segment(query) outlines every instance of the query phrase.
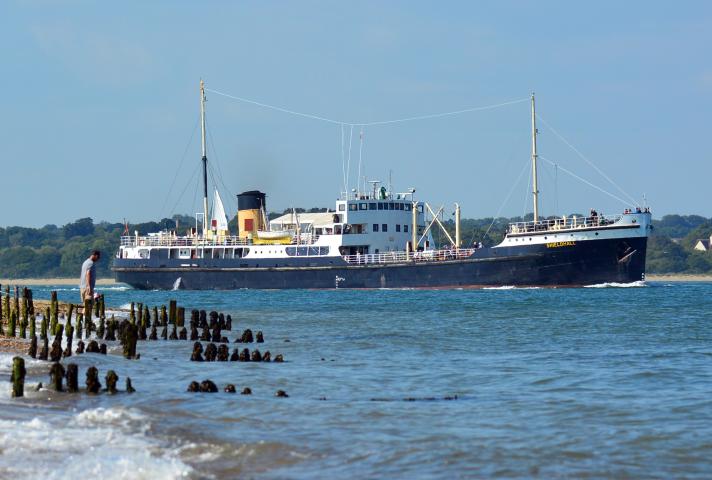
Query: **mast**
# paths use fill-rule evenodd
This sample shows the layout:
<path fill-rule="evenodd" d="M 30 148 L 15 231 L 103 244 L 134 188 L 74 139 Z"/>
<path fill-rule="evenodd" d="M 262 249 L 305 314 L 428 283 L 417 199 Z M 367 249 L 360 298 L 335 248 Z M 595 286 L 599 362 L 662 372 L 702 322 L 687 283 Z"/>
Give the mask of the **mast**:
<path fill-rule="evenodd" d="M 537 144 L 536 139 L 537 135 L 535 105 L 535 96 L 533 91 L 531 97 L 531 114 L 532 136 L 532 164 L 533 208 L 533 218 L 534 222 L 538 222 L 539 213 L 538 210 L 538 196 L 539 192 L 538 190 L 537 167 Z"/>
<path fill-rule="evenodd" d="M 206 236 L 208 229 L 208 197 L 207 174 L 207 163 L 206 140 L 205 104 L 204 82 L 201 78 L 200 85 L 201 126 L 202 152 L 203 182 L 204 191 L 203 206 L 204 211 L 203 224 L 203 235 Z"/>

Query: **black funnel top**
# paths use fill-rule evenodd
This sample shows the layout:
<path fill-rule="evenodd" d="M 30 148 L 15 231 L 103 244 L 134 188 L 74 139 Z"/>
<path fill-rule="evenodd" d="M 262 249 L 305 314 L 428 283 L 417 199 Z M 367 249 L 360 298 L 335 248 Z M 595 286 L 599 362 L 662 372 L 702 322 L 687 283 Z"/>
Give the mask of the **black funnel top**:
<path fill-rule="evenodd" d="M 266 208 L 266 194 L 256 190 L 243 192 L 237 195 L 238 203 L 238 210 L 253 210 L 257 209 Z"/>

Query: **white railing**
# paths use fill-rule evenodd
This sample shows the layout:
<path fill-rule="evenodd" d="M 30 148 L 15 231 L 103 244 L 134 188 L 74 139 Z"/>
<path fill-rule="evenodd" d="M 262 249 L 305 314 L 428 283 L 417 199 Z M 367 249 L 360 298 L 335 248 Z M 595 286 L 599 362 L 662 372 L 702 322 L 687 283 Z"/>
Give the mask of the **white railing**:
<path fill-rule="evenodd" d="M 623 217 L 619 214 L 617 215 L 601 215 L 585 217 L 579 217 L 575 216 L 552 219 L 540 220 L 536 222 L 519 222 L 509 224 L 507 232 L 512 234 L 538 232 L 543 231 L 552 231 L 567 230 L 581 228 L 602 227 L 615 224 Z"/>
<path fill-rule="evenodd" d="M 476 249 L 468 248 L 462 248 L 458 249 L 451 249 L 431 250 L 413 253 L 404 251 L 369 254 L 343 255 L 343 259 L 350 264 L 362 265 L 369 264 L 381 264 L 411 262 L 424 262 L 454 260 L 468 257 L 474 253 Z"/>
<path fill-rule="evenodd" d="M 206 238 L 198 236 L 179 237 L 170 235 L 149 235 L 147 236 L 122 236 L 120 240 L 120 245 L 124 247 L 201 247 L 224 246 L 245 246 L 259 244 L 265 244 L 270 239 L 248 239 L 235 236 L 217 236 L 213 238 Z M 309 245 L 314 244 L 320 236 L 309 233 L 310 234 L 301 234 L 298 242 L 296 235 L 292 237 L 290 244 L 295 245 Z"/>

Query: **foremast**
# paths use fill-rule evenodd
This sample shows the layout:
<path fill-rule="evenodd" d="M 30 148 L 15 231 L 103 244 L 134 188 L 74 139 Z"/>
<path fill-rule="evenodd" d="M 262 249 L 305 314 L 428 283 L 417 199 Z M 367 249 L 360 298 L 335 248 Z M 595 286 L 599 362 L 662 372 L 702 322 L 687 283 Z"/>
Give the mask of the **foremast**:
<path fill-rule="evenodd" d="M 532 151 L 531 155 L 532 161 L 532 176 L 533 198 L 533 222 L 538 222 L 539 213 L 538 210 L 538 198 L 539 190 L 538 192 L 537 159 L 537 133 L 536 123 L 535 100 L 535 96 L 532 91 L 531 98 L 531 117 L 532 139 Z"/>
<path fill-rule="evenodd" d="M 207 162 L 206 139 L 205 103 L 206 102 L 204 87 L 204 82 L 201 78 L 200 85 L 200 101 L 201 123 L 201 137 L 202 157 L 203 179 L 204 194 L 203 203 L 203 236 L 207 235 L 208 227 L 208 196 L 207 173 Z"/>

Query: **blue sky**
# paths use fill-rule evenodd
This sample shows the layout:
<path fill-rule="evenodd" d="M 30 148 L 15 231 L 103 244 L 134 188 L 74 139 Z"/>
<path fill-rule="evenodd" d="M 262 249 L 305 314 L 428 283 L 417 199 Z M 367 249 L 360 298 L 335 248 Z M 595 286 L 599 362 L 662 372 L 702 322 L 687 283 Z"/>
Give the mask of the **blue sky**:
<path fill-rule="evenodd" d="M 538 112 L 549 124 L 636 200 L 647 198 L 656 217 L 669 213 L 693 213 L 712 216 L 710 201 L 712 100 L 712 6 L 707 2 L 395 2 L 67 2 L 7 1 L 0 6 L 1 90 L 0 141 L 2 225 L 62 224 L 86 216 L 99 220 L 135 222 L 199 210 L 196 170 L 200 156 L 197 130 L 199 78 L 204 78 L 209 89 L 347 122 L 367 122 L 440 112 L 525 98 L 536 90 Z M 525 102 L 496 109 L 431 120 L 365 128 L 361 163 L 368 179 L 392 180 L 396 190 L 417 187 L 417 196 L 437 206 L 459 201 L 465 217 L 516 215 L 532 210 L 528 196 L 529 112 Z M 267 192 L 269 208 L 331 206 L 343 187 L 341 126 L 276 112 L 208 94 L 209 157 L 224 196 L 257 187 Z M 625 207 L 618 201 L 563 173 L 565 168 L 621 198 L 621 193 L 544 126 L 540 124 L 539 153 L 563 169 L 541 162 L 542 214 L 587 211 L 591 206 L 610 214 Z M 355 184 L 359 147 L 357 127 L 352 144 L 350 186 Z M 226 198 L 227 213 L 234 214 L 235 202 Z"/>

